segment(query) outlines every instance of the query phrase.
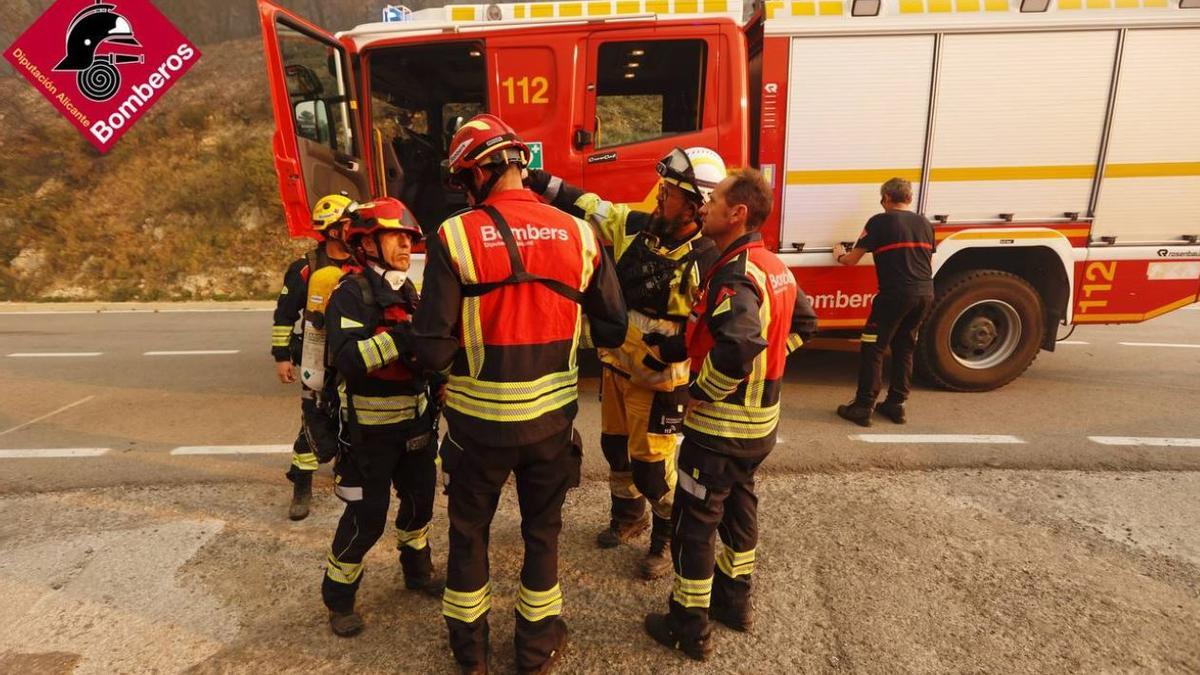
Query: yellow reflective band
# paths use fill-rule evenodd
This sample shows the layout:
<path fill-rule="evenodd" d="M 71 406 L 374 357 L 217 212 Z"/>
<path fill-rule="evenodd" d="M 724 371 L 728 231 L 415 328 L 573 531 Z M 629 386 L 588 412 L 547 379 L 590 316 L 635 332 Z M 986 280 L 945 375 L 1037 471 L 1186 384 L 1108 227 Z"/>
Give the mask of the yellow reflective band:
<path fill-rule="evenodd" d="M 462 307 L 461 324 L 463 348 L 466 353 L 469 371 L 472 377 L 477 377 L 482 368 L 485 353 L 480 312 L 481 306 L 481 298 L 476 296 L 462 298 Z M 442 227 L 450 256 L 458 271 L 462 284 L 472 284 L 478 281 L 472 254 L 461 217 L 457 217 L 445 222 Z"/>
<path fill-rule="evenodd" d="M 450 375 L 448 387 L 479 399 L 507 402 L 529 402 L 538 397 L 547 395 L 565 387 L 574 387 L 578 381 L 578 370 L 569 370 L 549 374 L 536 380 L 523 382 L 494 382 L 475 379 L 464 376 Z"/>
<path fill-rule="evenodd" d="M 327 577 L 332 581 L 343 584 L 352 584 L 356 582 L 361 575 L 363 568 L 363 564 L 359 563 L 339 562 L 332 552 L 328 553 L 327 564 Z"/>
<path fill-rule="evenodd" d="M 357 421 L 362 424 L 376 426 L 402 423 L 418 418 L 424 413 L 427 403 L 425 394 L 415 396 L 407 396 L 403 395 L 378 397 L 352 395 L 351 400 Z"/>
<path fill-rule="evenodd" d="M 292 457 L 292 465 L 298 469 L 304 471 L 316 471 L 319 465 L 318 460 L 315 454 L 310 452 L 306 453 L 294 453 Z"/>
<path fill-rule="evenodd" d="M 476 418 L 490 421 L 505 422 L 516 422 L 532 420 L 561 408 L 578 399 L 577 388 L 573 386 L 531 401 L 515 403 L 504 403 L 493 401 L 481 401 L 470 397 L 448 386 L 446 402 L 447 407 Z"/>
<path fill-rule="evenodd" d="M 480 589 L 472 592 L 464 592 L 456 591 L 446 587 L 443 594 L 443 615 L 467 623 L 473 623 L 483 616 L 490 608 L 491 589 L 489 582 Z"/>
<path fill-rule="evenodd" d="M 277 325 L 272 327 L 272 347 L 285 347 L 289 346 L 289 342 L 292 331 L 292 325 Z"/>
<path fill-rule="evenodd" d="M 397 529 L 397 548 L 407 547 L 414 550 L 423 550 L 428 544 L 428 535 L 431 525 L 427 523 L 424 527 L 416 530 L 406 531 Z"/>
<path fill-rule="evenodd" d="M 684 607 L 688 608 L 709 607 L 710 603 L 713 576 L 706 579 L 696 580 L 687 579 L 677 574 L 675 574 L 672 595 L 673 600 Z"/>
<path fill-rule="evenodd" d="M 735 391 L 740 384 L 740 380 L 736 380 L 721 373 L 712 363 L 711 354 L 705 358 L 701 370 L 696 382 L 697 386 L 715 401 L 722 400 Z"/>
<path fill-rule="evenodd" d="M 878 338 L 877 334 L 871 334 L 863 333 L 860 337 L 860 342 L 865 343 L 876 343 Z"/>
<path fill-rule="evenodd" d="M 364 324 L 345 316 L 340 317 L 340 328 L 343 329 L 359 328 L 364 327 Z"/>
<path fill-rule="evenodd" d="M 384 365 L 390 364 L 399 358 L 399 354 L 393 338 L 387 331 L 376 335 L 371 338 L 379 349 Z"/>
<path fill-rule="evenodd" d="M 373 339 L 366 339 L 358 341 L 357 345 L 365 367 L 367 372 L 371 372 L 380 368 L 384 365 L 382 356 L 376 343 Z"/>
<path fill-rule="evenodd" d="M 789 335 L 787 342 L 787 353 L 789 354 L 800 348 L 805 343 L 799 334 L 793 333 Z"/>
<path fill-rule="evenodd" d="M 716 558 L 717 567 L 724 575 L 730 578 L 736 578 L 740 576 L 748 576 L 752 575 L 756 558 L 756 554 L 754 549 L 744 552 L 736 552 L 722 542 Z"/>
<path fill-rule="evenodd" d="M 281 334 L 286 335 L 290 334 L 292 332 L 293 326 L 289 324 L 287 325 L 274 325 L 272 328 L 272 334 L 277 335 Z"/>
<path fill-rule="evenodd" d="M 716 437 L 747 439 L 763 438 L 773 432 L 778 422 L 780 407 L 778 403 L 768 407 L 756 407 L 718 402 L 714 403 L 703 403 L 688 415 L 684 423 L 685 427 Z"/>
<path fill-rule="evenodd" d="M 732 306 L 732 298 L 725 298 L 711 314 L 712 317 L 715 317 L 723 313 L 730 311 Z"/>
<path fill-rule="evenodd" d="M 556 616 L 562 614 L 563 597 L 559 583 L 547 591 L 532 591 L 522 585 L 519 588 L 518 600 L 516 608 L 519 614 L 528 621 L 535 622 L 551 616 Z"/>

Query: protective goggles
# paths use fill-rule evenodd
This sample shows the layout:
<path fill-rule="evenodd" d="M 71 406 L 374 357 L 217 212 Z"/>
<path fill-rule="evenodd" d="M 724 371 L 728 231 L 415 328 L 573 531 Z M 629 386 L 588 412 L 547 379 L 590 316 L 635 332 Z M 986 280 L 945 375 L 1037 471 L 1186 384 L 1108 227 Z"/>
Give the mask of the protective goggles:
<path fill-rule="evenodd" d="M 677 147 L 657 163 L 655 168 L 658 175 L 662 178 L 664 182 L 672 184 L 678 187 L 694 200 L 703 201 L 703 197 L 698 189 L 693 166 L 685 151 Z"/>

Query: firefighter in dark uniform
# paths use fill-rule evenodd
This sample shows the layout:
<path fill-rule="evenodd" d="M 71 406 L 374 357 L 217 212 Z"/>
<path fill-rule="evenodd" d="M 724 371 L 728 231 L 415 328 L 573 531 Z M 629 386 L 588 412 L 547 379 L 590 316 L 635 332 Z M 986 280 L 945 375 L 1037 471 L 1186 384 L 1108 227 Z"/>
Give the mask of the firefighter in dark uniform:
<path fill-rule="evenodd" d="M 868 252 L 873 254 L 879 290 L 873 301 L 870 315 L 861 335 L 861 355 L 857 390 L 853 402 L 837 407 L 837 415 L 862 426 L 870 426 L 872 411 L 877 412 L 898 424 L 906 423 L 905 401 L 909 397 L 915 347 L 920 327 L 930 312 L 934 298 L 932 263 L 935 241 L 932 225 L 924 216 L 911 211 L 913 194 L 911 183 L 903 178 L 893 178 L 881 185 L 881 203 L 885 211 L 870 218 L 858 240 L 848 253 L 840 243 L 833 252 L 836 262 L 849 266 L 855 265 Z M 892 356 L 889 389 L 886 399 L 877 405 L 876 400 L 881 388 L 883 353 L 890 347 Z"/>
<path fill-rule="evenodd" d="M 504 122 L 490 115 L 480 115 L 466 122 L 453 137 L 448 167 L 450 183 L 466 191 L 473 208 L 445 221 L 429 242 L 424 278 L 425 297 L 413 323 L 419 362 L 430 370 L 450 369 L 444 410 L 449 429 L 441 447 L 442 467 L 448 478 L 450 533 L 443 609 L 455 658 L 463 672 L 487 672 L 491 595 L 488 564 L 489 527 L 509 473 L 515 473 L 525 548 L 516 608 L 515 647 L 520 672 L 548 672 L 561 655 L 568 633 L 561 617 L 563 597 L 558 581 L 558 542 L 565 491 L 578 484 L 582 449 L 572 424 L 577 412 L 577 350 L 589 332 L 597 347 L 617 347 L 626 332 L 625 308 L 613 269 L 590 225 L 547 205 L 522 186 L 522 171 L 530 160 L 529 149 Z"/>
<path fill-rule="evenodd" d="M 344 266 L 353 262 L 342 240 L 347 209 L 354 204 L 345 194 L 330 194 L 318 200 L 312 214 L 313 228 L 322 239 L 317 246 L 290 265 L 284 276 L 284 285 L 278 297 L 273 319 L 271 352 L 276 364 L 276 372 L 281 384 L 291 384 L 296 382 L 294 367 L 299 363 L 301 351 L 301 336 L 300 317 L 306 306 L 308 281 L 314 271 L 329 266 Z M 336 416 L 330 393 L 315 392 L 302 385 L 301 398 L 301 428 L 293 445 L 292 463 L 286 475 L 293 484 L 293 494 L 288 517 L 293 520 L 303 520 L 309 513 L 312 479 L 320 461 L 329 461 L 336 453 Z"/>
<path fill-rule="evenodd" d="M 718 185 L 702 212 L 704 232 L 724 251 L 703 285 L 702 296 L 689 321 L 685 341 L 674 339 L 664 347 L 664 355 L 689 359 L 692 376 L 691 395 L 678 462 L 678 481 L 674 505 L 672 553 L 675 575 L 667 613 L 646 616 L 644 629 L 658 642 L 702 661 L 712 652 L 710 617 L 740 631 L 750 630 L 752 619 L 750 593 L 757 541 L 757 500 L 754 490 L 754 473 L 774 446 L 780 413 L 781 385 L 787 355 L 816 330 L 816 316 L 787 266 L 764 247 L 759 228 L 771 210 L 771 191 L 757 171 L 743 169 Z M 719 546 L 714 546 L 714 534 L 719 534 Z"/>
<path fill-rule="evenodd" d="M 611 247 L 628 312 L 629 328 L 621 348 L 598 350 L 603 366 L 601 392 L 601 448 L 610 467 L 611 518 L 609 526 L 596 536 L 599 547 L 610 548 L 634 538 L 651 524 L 644 514 L 647 500 L 653 515 L 649 550 L 639 566 L 642 578 L 655 579 L 670 572 L 670 520 L 676 479 L 675 454 L 687 399 L 688 368 L 686 363 L 666 364 L 653 341 L 681 334 L 699 293 L 700 281 L 720 254 L 710 239 L 703 236 L 697 214 L 711 191 L 726 175 L 725 163 L 715 151 L 699 148 L 675 149 L 656 166 L 661 179 L 654 213 L 631 210 L 627 204 L 613 204 L 541 171 L 530 171 L 528 185 L 551 204 L 591 223 L 605 244 Z M 671 172 L 667 167 L 679 165 L 681 171 Z"/>
<path fill-rule="evenodd" d="M 362 205 L 347 230 L 347 238 L 362 267 L 343 278 L 332 295 L 326 312 L 330 360 L 338 372 L 344 447 L 335 465 L 335 494 L 347 504 L 331 544 L 322 590 L 333 632 L 343 637 L 359 633 L 364 623 L 354 609 L 355 595 L 363 574 L 363 557 L 385 531 L 391 488 L 400 500 L 395 525 L 406 588 L 440 595 L 441 581 L 434 578 L 428 536 L 436 487 L 434 411 L 425 379 L 414 366 L 411 337 L 411 320 L 418 303 L 418 293 L 408 275 L 412 245 L 422 234 L 406 207 L 396 199 L 382 198 Z"/>

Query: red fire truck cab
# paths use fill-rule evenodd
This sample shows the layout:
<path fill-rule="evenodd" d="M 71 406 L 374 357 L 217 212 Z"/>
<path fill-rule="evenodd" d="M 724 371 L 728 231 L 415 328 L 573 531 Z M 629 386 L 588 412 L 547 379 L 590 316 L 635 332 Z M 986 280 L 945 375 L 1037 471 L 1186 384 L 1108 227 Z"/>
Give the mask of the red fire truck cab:
<path fill-rule="evenodd" d="M 387 194 L 404 200 L 428 230 L 466 202 L 442 186 L 440 167 L 451 135 L 463 120 L 485 110 L 506 119 L 535 150 L 534 164 L 613 201 L 653 206 L 656 161 L 674 147 L 707 146 L 720 153 L 730 167 L 756 166 L 772 185 L 777 203 L 763 238 L 783 256 L 816 306 L 824 335 L 849 337 L 865 323 L 876 288 L 871 266 L 838 267 L 829 252 L 835 243 L 853 241 L 878 206 L 880 183 L 893 176 L 909 178 L 917 194 L 916 208 L 935 222 L 937 301 L 920 339 L 919 364 L 932 381 L 952 389 L 978 391 L 1002 386 L 1024 372 L 1041 349 L 1053 350 L 1060 325 L 1143 321 L 1197 301 L 1200 284 L 1200 67 L 1200 0 L 768 0 L 744 7 L 741 0 L 597 0 L 449 6 L 415 12 L 389 6 L 394 21 L 365 24 L 335 35 L 268 2 L 258 0 L 276 127 L 273 146 L 285 214 L 292 236 L 310 236 L 309 207 L 321 195 L 343 189 L 359 200 Z"/>

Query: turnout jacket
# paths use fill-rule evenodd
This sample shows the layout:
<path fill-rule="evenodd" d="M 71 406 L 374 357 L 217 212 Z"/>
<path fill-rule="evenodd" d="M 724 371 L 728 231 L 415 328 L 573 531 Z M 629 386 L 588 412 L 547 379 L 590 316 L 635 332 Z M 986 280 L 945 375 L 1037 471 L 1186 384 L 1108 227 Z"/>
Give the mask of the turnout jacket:
<path fill-rule="evenodd" d="M 797 284 L 791 272 L 775 254 L 765 249 L 759 232 L 750 232 L 729 245 L 705 281 L 701 299 L 691 314 L 686 333 L 687 352 L 692 378 L 689 395 L 700 403 L 689 412 L 684 421 L 684 436 L 713 452 L 740 457 L 762 456 L 773 448 L 780 411 L 781 382 L 787 356 L 816 331 L 816 316 L 808 299 Z"/>
<path fill-rule="evenodd" d="M 598 349 L 601 361 L 608 367 L 630 378 L 634 384 L 659 391 L 669 391 L 688 382 L 687 362 L 667 363 L 657 346 L 648 345 L 643 339 L 643 335 L 655 333 L 670 337 L 682 334 L 691 309 L 699 297 L 701 281 L 720 255 L 712 241 L 698 230 L 679 241 L 665 241 L 647 230 L 653 218 L 651 213 L 633 210 L 628 205 L 609 202 L 592 193 L 588 193 L 555 177 L 551 179 L 543 196 L 554 206 L 590 223 L 606 245 L 612 248 L 617 274 L 628 309 L 628 327 L 624 342 L 618 349 Z"/>
<path fill-rule="evenodd" d="M 323 242 L 300 258 L 292 262 L 285 272 L 283 286 L 278 297 L 273 317 L 271 353 L 275 361 L 299 360 L 298 349 L 293 355 L 294 346 L 291 341 L 301 339 L 303 329 L 300 320 L 306 305 L 308 280 L 312 271 L 328 266 L 338 266 L 349 262 L 349 260 L 335 261 L 328 256 Z"/>
<path fill-rule="evenodd" d="M 429 370 L 449 370 L 444 413 L 454 436 L 461 434 L 482 445 L 505 447 L 533 443 L 570 428 L 577 411 L 577 351 L 587 330 L 596 346 L 619 346 L 626 332 L 625 308 L 613 268 L 591 228 L 585 222 L 540 202 L 528 189 L 495 192 L 481 206 L 447 219 L 429 240 L 423 284 L 424 298 L 413 322 L 418 361 Z"/>
<path fill-rule="evenodd" d="M 326 312 L 327 347 L 329 358 L 339 376 L 339 392 L 344 419 L 352 419 L 364 427 L 408 425 L 423 415 L 428 405 L 425 382 L 413 359 L 411 321 L 419 299 L 415 286 L 409 279 L 397 290 L 393 290 L 375 270 L 368 268 L 347 274 L 332 293 Z M 364 282 L 371 297 L 365 297 Z"/>

